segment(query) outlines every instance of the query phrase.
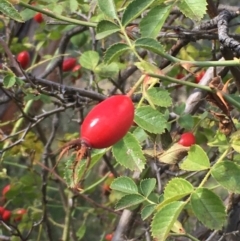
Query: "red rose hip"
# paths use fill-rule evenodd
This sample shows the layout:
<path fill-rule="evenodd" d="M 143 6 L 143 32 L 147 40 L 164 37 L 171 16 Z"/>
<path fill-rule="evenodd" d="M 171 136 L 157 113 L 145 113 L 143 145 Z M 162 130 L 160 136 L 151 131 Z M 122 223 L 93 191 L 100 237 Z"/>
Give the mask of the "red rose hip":
<path fill-rule="evenodd" d="M 182 134 L 178 143 L 184 146 L 189 147 L 192 145 L 193 145 L 197 142 L 196 141 L 194 134 L 191 132 L 187 132 Z"/>
<path fill-rule="evenodd" d="M 16 216 L 14 219 L 14 221 L 21 221 L 23 216 L 24 215 L 28 212 L 27 211 L 26 209 L 19 209 L 18 211 L 17 209 Z"/>
<path fill-rule="evenodd" d="M 38 23 L 42 23 L 44 20 L 42 13 L 38 12 L 40 13 L 38 13 L 34 16 L 34 20 Z"/>
<path fill-rule="evenodd" d="M 2 215 L 2 220 L 5 221 L 9 221 L 11 217 L 11 212 L 8 210 L 4 210 L 3 214 Z"/>
<path fill-rule="evenodd" d="M 65 72 L 70 71 L 75 67 L 76 63 L 76 59 L 71 57 L 72 58 L 65 59 L 62 64 L 62 71 Z"/>
<path fill-rule="evenodd" d="M 2 195 L 4 198 L 6 194 L 10 189 L 11 187 L 9 183 L 8 185 L 5 186 L 2 191 Z"/>
<path fill-rule="evenodd" d="M 109 98 L 105 100 L 97 105 L 89 112 L 81 126 L 81 139 L 86 145 L 90 147 L 99 149 L 104 148 L 111 146 L 123 138 L 128 131 L 132 124 L 134 116 L 134 106 L 129 96 L 123 95 L 117 95 Z"/>
<path fill-rule="evenodd" d="M 27 51 L 24 51 L 20 52 L 17 56 L 17 60 L 23 69 L 26 69 L 28 66 L 30 62 L 30 56 L 28 52 Z"/>

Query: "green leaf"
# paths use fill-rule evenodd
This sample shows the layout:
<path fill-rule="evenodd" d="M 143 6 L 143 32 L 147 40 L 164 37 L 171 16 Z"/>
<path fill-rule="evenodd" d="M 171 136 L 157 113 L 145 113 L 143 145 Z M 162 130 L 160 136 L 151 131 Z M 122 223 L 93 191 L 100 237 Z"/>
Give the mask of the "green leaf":
<path fill-rule="evenodd" d="M 194 145 L 192 146 L 191 146 L 186 159 L 180 164 L 180 168 L 183 170 L 192 171 L 196 171 L 205 170 L 210 168 L 210 162 L 208 157 L 204 150 L 199 146 L 198 145 Z"/>
<path fill-rule="evenodd" d="M 84 222 L 79 228 L 76 233 L 76 235 L 79 241 L 80 240 L 84 237 L 84 236 L 86 232 L 86 225 Z"/>
<path fill-rule="evenodd" d="M 179 125 L 183 128 L 187 130 L 192 130 L 194 126 L 194 120 L 192 115 L 188 114 L 183 114 L 185 115 L 181 115 L 178 120 Z"/>
<path fill-rule="evenodd" d="M 225 207 L 222 201 L 215 193 L 210 190 L 206 188 L 198 188 L 191 196 L 190 202 L 194 213 L 199 220 L 207 227 L 211 229 L 217 230 L 221 229 L 224 224 L 226 220 L 226 216 Z"/>
<path fill-rule="evenodd" d="M 130 49 L 128 45 L 123 43 L 116 43 L 118 44 L 114 44 L 109 47 L 106 51 L 105 55 L 104 56 L 104 62 L 108 64 L 110 64 L 115 59 L 121 55 L 125 52 Z"/>
<path fill-rule="evenodd" d="M 167 90 L 163 90 L 163 89 L 156 87 L 154 87 L 147 90 L 148 99 L 149 97 L 151 101 L 151 102 L 156 105 L 162 107 L 168 107 L 172 105 L 172 98 L 170 96 L 169 92 Z"/>
<path fill-rule="evenodd" d="M 220 147 L 227 148 L 229 145 L 229 143 L 226 137 L 226 135 L 225 135 L 219 131 L 218 130 L 216 134 L 213 139 L 213 140 L 207 143 L 208 145 L 209 146 L 214 147 L 214 146 L 218 147 L 222 146 Z"/>
<path fill-rule="evenodd" d="M 145 206 L 141 211 L 141 216 L 142 220 L 146 220 L 150 215 L 153 215 L 151 214 L 155 211 L 156 205 L 157 204 L 152 204 Z"/>
<path fill-rule="evenodd" d="M 166 18 L 168 17 L 172 7 L 172 5 L 168 5 L 162 4 L 157 6 L 156 6 L 149 11 L 146 17 L 144 17 L 140 23 L 140 28 L 141 36 L 143 37 L 147 37 L 156 38 L 158 35 L 162 27 L 165 22 Z"/>
<path fill-rule="evenodd" d="M 170 199 L 175 198 L 173 199 L 178 200 L 190 194 L 194 191 L 194 188 L 191 183 L 185 180 L 186 179 L 179 178 L 175 178 L 168 182 L 168 183 L 165 188 L 164 193 L 164 199 Z"/>
<path fill-rule="evenodd" d="M 100 21 L 97 26 L 96 30 L 97 34 L 96 35 L 96 39 L 98 39 L 99 40 L 104 38 L 114 33 L 119 31 L 120 29 L 120 27 L 114 23 L 106 20 L 102 20 L 104 21 Z"/>
<path fill-rule="evenodd" d="M 94 71 L 94 70 L 98 64 L 100 58 L 98 52 L 94 51 L 87 51 L 83 53 L 80 57 L 80 62 L 81 66 L 87 69 Z"/>
<path fill-rule="evenodd" d="M 116 161 L 125 167 L 133 171 L 142 171 L 145 165 L 146 161 L 146 160 L 143 154 L 141 147 L 135 137 L 131 133 L 127 133 L 124 138 L 114 145 L 112 149 L 113 154 L 116 159 Z"/>
<path fill-rule="evenodd" d="M 160 55 L 163 55 L 164 53 L 164 49 L 162 45 L 156 40 L 152 38 L 140 38 L 135 41 L 135 47 L 139 47 L 150 51 Z"/>
<path fill-rule="evenodd" d="M 228 161 L 224 161 L 219 163 L 218 163 L 213 166 L 211 173 L 215 180 L 222 186 L 228 190 L 235 193 L 240 193 L 240 184 L 239 186 L 240 180 L 240 166 L 232 162 Z"/>
<path fill-rule="evenodd" d="M 142 193 L 145 197 L 148 197 L 150 194 L 154 189 L 156 185 L 156 179 L 152 178 L 147 179 L 141 180 L 140 185 L 140 189 Z"/>
<path fill-rule="evenodd" d="M 111 188 L 111 189 L 122 192 L 128 194 L 138 194 L 138 190 L 137 186 L 133 180 L 131 178 L 127 177 L 119 177 L 114 179 L 110 186 Z"/>
<path fill-rule="evenodd" d="M 119 68 L 117 63 L 111 63 L 108 65 L 106 65 L 102 63 L 98 65 L 95 69 L 95 73 L 97 73 L 100 77 L 104 78 L 113 77 L 117 75 L 119 71 Z"/>
<path fill-rule="evenodd" d="M 108 17 L 113 19 L 117 19 L 116 6 L 115 8 L 114 0 L 98 0 L 98 5 L 101 11 Z"/>
<path fill-rule="evenodd" d="M 156 0 L 135 0 L 129 4 L 125 10 L 123 14 L 122 20 L 122 24 L 123 26 L 127 26 L 131 21 L 135 19 L 146 9 Z"/>
<path fill-rule="evenodd" d="M 117 203 L 115 207 L 116 211 L 123 209 L 129 208 L 141 203 L 145 200 L 145 198 L 139 194 L 129 194 L 124 196 L 117 202 Z"/>
<path fill-rule="evenodd" d="M 78 8 L 78 1 L 76 0 L 72 0 L 68 2 L 71 13 L 72 12 L 76 11 Z"/>
<path fill-rule="evenodd" d="M 0 3 L 0 12 L 1 12 L 5 15 L 14 20 L 19 22 L 23 22 L 23 20 L 20 14 L 19 13 L 9 1 L 5 0 L 1 0 Z"/>
<path fill-rule="evenodd" d="M 176 202 L 172 202 L 163 207 L 160 211 L 158 211 L 154 217 L 151 225 L 151 229 L 153 237 L 160 241 L 164 241 L 167 237 L 174 224 L 185 205 L 187 203 L 183 202 L 177 201 Z"/>
<path fill-rule="evenodd" d="M 186 17 L 196 21 L 200 21 L 206 13 L 207 7 L 207 1 L 205 0 L 200 0 L 196 1 L 192 0 L 183 0 L 177 2 L 177 6 L 178 6 L 180 10 Z"/>
<path fill-rule="evenodd" d="M 132 135 L 133 134 L 138 141 L 140 143 L 146 140 L 148 137 L 147 133 L 142 129 L 142 128 L 138 127 L 133 131 Z"/>
<path fill-rule="evenodd" d="M 15 85 L 16 81 L 16 77 L 13 75 L 6 75 L 3 80 L 3 83 L 4 87 L 9 88 L 10 88 Z"/>
<path fill-rule="evenodd" d="M 146 130 L 151 133 L 158 134 L 159 134 L 163 133 L 165 128 L 166 128 L 167 124 L 166 120 L 163 114 L 149 106 L 143 106 L 145 107 L 141 107 L 136 110 L 135 115 L 134 121 L 142 128 Z"/>

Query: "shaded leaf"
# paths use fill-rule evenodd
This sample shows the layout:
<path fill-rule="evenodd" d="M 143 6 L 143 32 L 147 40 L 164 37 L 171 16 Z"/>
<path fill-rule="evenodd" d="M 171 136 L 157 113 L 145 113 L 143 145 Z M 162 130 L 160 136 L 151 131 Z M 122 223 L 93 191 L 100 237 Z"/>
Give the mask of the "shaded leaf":
<path fill-rule="evenodd" d="M 129 194 L 124 196 L 117 202 L 117 203 L 115 207 L 116 211 L 123 209 L 129 208 L 141 203 L 145 200 L 145 198 L 139 194 Z"/>
<path fill-rule="evenodd" d="M 139 47 L 150 51 L 160 55 L 163 55 L 164 53 L 164 49 L 162 45 L 156 40 L 152 38 L 140 38 L 135 41 L 135 47 Z"/>
<path fill-rule="evenodd" d="M 153 219 L 151 226 L 152 236 L 158 240 L 164 241 L 167 237 L 169 233 L 186 203 L 184 202 L 177 201 L 166 205 L 159 211 L 156 214 L 153 218 Z"/>
<path fill-rule="evenodd" d="M 100 58 L 98 52 L 94 51 L 87 51 L 85 52 L 81 55 L 79 61 L 80 59 L 80 62 L 81 66 L 87 69 L 94 71 L 94 70 L 98 64 Z"/>
<path fill-rule="evenodd" d="M 183 114 L 185 115 L 181 115 L 178 120 L 179 125 L 183 128 L 187 130 L 192 130 L 194 126 L 194 119 L 192 115 L 188 114 Z"/>
<path fill-rule="evenodd" d="M 225 207 L 222 201 L 215 193 L 210 190 L 206 188 L 198 188 L 191 196 L 190 202 L 194 213 L 199 220 L 207 227 L 211 229 L 217 230 L 221 229 L 224 224 L 226 220 L 226 214 Z"/>
<path fill-rule="evenodd" d="M 5 0 L 1 0 L 0 3 L 0 12 L 1 12 L 5 15 L 14 20 L 19 22 L 23 22 L 23 20 L 20 14 L 19 13 L 9 1 Z"/>
<path fill-rule="evenodd" d="M 176 200 L 178 200 L 190 194 L 194 191 L 194 188 L 191 183 L 184 179 L 180 178 L 173 178 L 172 180 L 168 182 L 165 188 L 164 193 L 164 197 L 165 201 L 167 199 L 173 198 Z"/>
<path fill-rule="evenodd" d="M 183 0 L 177 2 L 177 5 L 182 13 L 187 17 L 194 20 L 199 21 L 203 18 L 204 14 L 206 14 L 207 6 L 207 1 L 205 0 L 200 0 L 196 1 L 190 0 Z"/>
<path fill-rule="evenodd" d="M 154 87 L 147 90 L 148 98 L 150 98 L 151 102 L 156 105 L 159 106 L 164 107 L 168 107 L 172 105 L 172 98 L 170 97 L 170 93 L 166 90 L 160 89 L 162 88 Z"/>
<path fill-rule="evenodd" d="M 129 4 L 126 8 L 123 14 L 122 20 L 122 24 L 123 26 L 127 26 L 131 21 L 135 19 L 146 9 L 156 0 L 143 0 L 145 1 L 139 0 L 135 0 Z"/>
<path fill-rule="evenodd" d="M 102 63 L 98 65 L 95 69 L 95 73 L 97 73 L 100 77 L 104 78 L 113 77 L 117 75 L 119 71 L 119 68 L 117 63 L 111 63 L 108 65 L 106 65 Z"/>
<path fill-rule="evenodd" d="M 124 138 L 114 145 L 112 149 L 113 154 L 116 159 L 116 161 L 125 167 L 131 170 L 142 171 L 145 165 L 146 161 L 146 160 L 144 156 L 140 145 L 134 135 L 130 133 L 127 133 Z"/>
<path fill-rule="evenodd" d="M 218 163 L 213 166 L 211 173 L 215 180 L 222 186 L 228 190 L 235 193 L 240 193 L 240 184 L 239 186 L 240 180 L 240 166 L 232 162 L 228 161 L 224 161 L 219 163 Z"/>
<path fill-rule="evenodd" d="M 107 16 L 114 19 L 117 19 L 116 7 L 115 6 L 114 0 L 98 0 L 98 5 L 102 12 Z"/>
<path fill-rule="evenodd" d="M 194 145 L 192 146 L 191 146 L 186 159 L 180 164 L 180 168 L 183 170 L 192 171 L 196 171 L 205 170 L 210 168 L 210 162 L 208 157 L 204 150 L 199 146 L 198 145 Z"/>
<path fill-rule="evenodd" d="M 135 183 L 131 178 L 127 177 L 117 177 L 119 178 L 115 178 L 110 185 L 111 189 L 119 191 L 124 193 L 131 194 L 136 194 L 138 193 L 138 189 L 136 184 Z"/>
<path fill-rule="evenodd" d="M 156 205 L 155 204 L 151 204 L 146 206 L 141 210 L 141 216 L 142 220 L 144 220 L 148 218 L 148 217 L 152 215 L 155 210 Z"/>
<path fill-rule="evenodd" d="M 143 37 L 147 37 L 156 38 L 158 35 L 166 19 L 169 15 L 172 5 L 168 5 L 163 4 L 156 6 L 149 11 L 146 17 L 144 17 L 140 23 L 140 28 L 142 38 Z"/>
<path fill-rule="evenodd" d="M 119 26 L 112 22 L 105 20 L 101 21 L 100 21 L 97 26 L 96 30 L 97 34 L 96 35 L 96 39 L 102 39 L 120 30 Z"/>
<path fill-rule="evenodd" d="M 145 197 L 148 197 L 150 194 L 154 189 L 156 185 L 156 179 L 152 178 L 147 179 L 141 180 L 140 184 L 140 188 L 142 193 Z"/>
<path fill-rule="evenodd" d="M 167 122 L 163 114 L 149 106 L 143 106 L 145 107 L 141 107 L 136 110 L 135 115 L 134 121 L 141 127 L 151 133 L 159 134 L 163 133 L 167 125 Z"/>
<path fill-rule="evenodd" d="M 114 44 L 109 47 L 106 51 L 105 55 L 104 56 L 104 62 L 108 64 L 109 64 L 115 59 L 121 55 L 125 52 L 130 49 L 128 45 L 123 43 L 116 43 L 118 44 Z"/>
<path fill-rule="evenodd" d="M 9 88 L 10 88 L 15 85 L 16 81 L 16 77 L 13 75 L 6 75 L 3 80 L 3 83 L 4 87 Z"/>

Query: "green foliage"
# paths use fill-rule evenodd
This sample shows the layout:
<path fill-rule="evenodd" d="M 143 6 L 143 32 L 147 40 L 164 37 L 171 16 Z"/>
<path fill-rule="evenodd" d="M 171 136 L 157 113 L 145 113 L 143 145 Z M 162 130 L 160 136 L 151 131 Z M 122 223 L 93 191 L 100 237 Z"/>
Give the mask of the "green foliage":
<path fill-rule="evenodd" d="M 0 12 L 1 12 L 8 17 L 15 20 L 15 21 L 22 22 L 23 22 L 23 20 L 20 14 L 19 13 L 9 1 L 5 0 L 1 0 L 0 5 Z"/>
<path fill-rule="evenodd" d="M 213 192 L 210 190 L 206 188 L 198 188 L 191 196 L 191 205 L 194 213 L 199 220 L 207 227 L 211 229 L 217 229 L 217 230 L 221 229 L 225 221 L 226 215 L 225 207 L 223 203 L 219 197 Z"/>

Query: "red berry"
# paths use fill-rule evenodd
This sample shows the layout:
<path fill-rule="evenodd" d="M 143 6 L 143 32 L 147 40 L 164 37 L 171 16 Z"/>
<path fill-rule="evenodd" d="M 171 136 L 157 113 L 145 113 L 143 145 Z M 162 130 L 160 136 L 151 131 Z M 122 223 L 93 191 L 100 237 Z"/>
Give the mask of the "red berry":
<path fill-rule="evenodd" d="M 80 73 L 81 65 L 77 64 L 79 65 L 75 65 L 75 66 L 72 70 L 73 73 L 77 73 L 77 74 L 76 78 L 75 75 L 72 79 L 72 82 L 75 82 L 75 80 L 80 78 L 81 76 L 81 71 Z"/>
<path fill-rule="evenodd" d="M 176 79 L 181 79 L 185 77 L 186 76 L 182 73 L 179 73 L 176 75 Z"/>
<path fill-rule="evenodd" d="M 21 209 L 17 210 L 16 214 L 15 212 L 16 216 L 14 219 L 14 221 L 21 221 L 23 216 L 23 215 L 27 213 L 27 210 L 25 209 Z"/>
<path fill-rule="evenodd" d="M 108 178 L 114 178 L 115 177 L 113 173 L 111 173 L 113 172 L 109 173 Z"/>
<path fill-rule="evenodd" d="M 11 188 L 10 184 L 9 184 L 5 186 L 2 191 L 2 196 L 4 196 L 4 198 L 6 194 L 10 189 Z"/>
<path fill-rule="evenodd" d="M 5 210 L 5 208 L 1 206 L 0 207 L 0 217 L 2 215 Z"/>
<path fill-rule="evenodd" d="M 39 23 L 42 23 L 44 20 L 42 13 L 38 13 L 34 16 L 34 20 Z"/>
<path fill-rule="evenodd" d="M 195 82 L 198 83 L 200 82 L 205 73 L 204 69 L 203 71 L 198 72 L 195 76 Z"/>
<path fill-rule="evenodd" d="M 24 51 L 20 52 L 17 56 L 17 60 L 23 69 L 26 69 L 28 66 L 30 62 L 30 56 L 28 52 L 27 51 Z"/>
<path fill-rule="evenodd" d="M 11 217 L 11 212 L 8 210 L 4 210 L 3 214 L 2 215 L 2 220 L 5 221 L 9 221 Z"/>
<path fill-rule="evenodd" d="M 89 112 L 81 126 L 81 140 L 85 143 L 90 147 L 99 149 L 104 148 L 111 146 L 123 138 L 128 131 L 131 126 L 133 122 L 134 114 L 134 106 L 131 99 L 125 95 L 117 95 L 109 98 L 105 100 L 97 105 Z"/>
<path fill-rule="evenodd" d="M 110 234 L 106 234 L 105 236 L 105 240 L 110 241 L 112 240 L 113 236 L 113 234 L 111 232 Z"/>
<path fill-rule="evenodd" d="M 65 59 L 62 64 L 62 71 L 64 71 L 64 72 L 73 70 L 74 66 L 75 68 L 76 63 L 76 59 L 71 57 L 72 58 Z"/>
<path fill-rule="evenodd" d="M 197 142 L 196 141 L 194 134 L 191 132 L 187 132 L 182 134 L 178 143 L 184 146 L 189 147 L 192 145 L 193 145 Z"/>

